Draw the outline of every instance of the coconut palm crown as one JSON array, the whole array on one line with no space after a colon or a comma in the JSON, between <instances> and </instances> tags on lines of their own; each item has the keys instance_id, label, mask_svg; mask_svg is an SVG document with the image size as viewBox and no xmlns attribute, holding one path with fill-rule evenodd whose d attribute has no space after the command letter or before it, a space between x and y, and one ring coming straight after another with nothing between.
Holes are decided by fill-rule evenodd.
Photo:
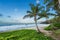
<instances>
[{"instance_id":1,"label":"coconut palm crown","mask_svg":"<svg viewBox=\"0 0 60 40\"><path fill-rule=\"evenodd\" d=\"M37 5L31 4L30 3L31 11L27 11L28 14L23 17L24 20L25 18L30 17L30 18L34 17L35 25L36 23L37 30L39 33L39 29L37 23L38 16L40 12L40 9L41 11L43 7L38 4Z\"/></svg>"}]
</instances>

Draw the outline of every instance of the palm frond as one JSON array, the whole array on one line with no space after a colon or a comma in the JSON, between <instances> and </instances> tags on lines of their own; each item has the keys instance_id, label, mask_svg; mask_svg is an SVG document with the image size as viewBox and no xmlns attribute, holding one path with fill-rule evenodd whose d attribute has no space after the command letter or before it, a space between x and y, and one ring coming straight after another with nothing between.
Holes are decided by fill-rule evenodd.
<instances>
[{"instance_id":1,"label":"palm frond","mask_svg":"<svg viewBox=\"0 0 60 40\"><path fill-rule=\"evenodd\" d=\"M49 12L50 10L50 8L48 8L47 7L46 12Z\"/></svg>"},{"instance_id":2,"label":"palm frond","mask_svg":"<svg viewBox=\"0 0 60 40\"><path fill-rule=\"evenodd\" d=\"M55 14L51 13L47 13L47 15L54 16L58 16Z\"/></svg>"},{"instance_id":3,"label":"palm frond","mask_svg":"<svg viewBox=\"0 0 60 40\"><path fill-rule=\"evenodd\" d=\"M27 13L33 13L31 11L27 11Z\"/></svg>"},{"instance_id":4,"label":"palm frond","mask_svg":"<svg viewBox=\"0 0 60 40\"><path fill-rule=\"evenodd\" d=\"M24 19L30 16L28 15L26 15L22 18Z\"/></svg>"},{"instance_id":5,"label":"palm frond","mask_svg":"<svg viewBox=\"0 0 60 40\"><path fill-rule=\"evenodd\" d=\"M30 3L30 7L34 7L34 4Z\"/></svg>"},{"instance_id":6,"label":"palm frond","mask_svg":"<svg viewBox=\"0 0 60 40\"><path fill-rule=\"evenodd\" d=\"M45 4L51 0L44 0L44 4Z\"/></svg>"},{"instance_id":7,"label":"palm frond","mask_svg":"<svg viewBox=\"0 0 60 40\"><path fill-rule=\"evenodd\" d=\"M33 16L33 14L30 14L26 15L22 18L24 19L29 17L32 18Z\"/></svg>"},{"instance_id":8,"label":"palm frond","mask_svg":"<svg viewBox=\"0 0 60 40\"><path fill-rule=\"evenodd\" d=\"M37 19L38 20L42 18L40 15Z\"/></svg>"},{"instance_id":9,"label":"palm frond","mask_svg":"<svg viewBox=\"0 0 60 40\"><path fill-rule=\"evenodd\" d=\"M36 8L35 10L35 5L34 4L30 4L31 10L33 12L35 12Z\"/></svg>"},{"instance_id":10,"label":"palm frond","mask_svg":"<svg viewBox=\"0 0 60 40\"><path fill-rule=\"evenodd\" d=\"M41 4L37 4L36 7L39 7L40 5Z\"/></svg>"},{"instance_id":11,"label":"palm frond","mask_svg":"<svg viewBox=\"0 0 60 40\"><path fill-rule=\"evenodd\" d=\"M46 7L42 6L38 8L38 11L40 11L44 8Z\"/></svg>"}]
</instances>

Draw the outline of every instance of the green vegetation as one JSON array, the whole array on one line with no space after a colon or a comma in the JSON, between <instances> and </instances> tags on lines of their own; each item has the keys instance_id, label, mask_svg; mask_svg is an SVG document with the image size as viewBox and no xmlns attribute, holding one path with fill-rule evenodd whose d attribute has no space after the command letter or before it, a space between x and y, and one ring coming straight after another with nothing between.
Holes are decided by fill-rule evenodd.
<instances>
[{"instance_id":1,"label":"green vegetation","mask_svg":"<svg viewBox=\"0 0 60 40\"><path fill-rule=\"evenodd\" d=\"M44 29L46 30L55 30L60 29L60 22L56 23L58 22L51 24L54 26L49 25L49 26Z\"/></svg>"},{"instance_id":2,"label":"green vegetation","mask_svg":"<svg viewBox=\"0 0 60 40\"><path fill-rule=\"evenodd\" d=\"M53 32L57 35L60 35L60 29L56 30Z\"/></svg>"},{"instance_id":3,"label":"green vegetation","mask_svg":"<svg viewBox=\"0 0 60 40\"><path fill-rule=\"evenodd\" d=\"M29 13L22 18L24 19L29 17L30 18L34 18L35 23L37 28L37 31L40 32L40 31L37 24L37 20L43 18L44 18L48 19L50 15L51 16L56 15L49 12L50 10L50 8L46 8L46 9L45 11L45 7L40 5L41 4L35 4L37 5L31 4L30 5L31 10L26 12ZM41 11L41 12L40 13L40 11Z\"/></svg>"},{"instance_id":4,"label":"green vegetation","mask_svg":"<svg viewBox=\"0 0 60 40\"><path fill-rule=\"evenodd\" d=\"M37 16L39 15L39 11L43 8L38 6L41 6L38 4L35 6L34 4L30 4L30 6L31 10L26 12L30 14L25 15L23 18L24 19L28 17L32 18L33 16L34 18L34 19L37 29L38 32L40 32L37 24Z\"/></svg>"},{"instance_id":5,"label":"green vegetation","mask_svg":"<svg viewBox=\"0 0 60 40\"><path fill-rule=\"evenodd\" d=\"M51 21L51 23L56 22L60 22L60 17L55 17L49 21Z\"/></svg>"},{"instance_id":6,"label":"green vegetation","mask_svg":"<svg viewBox=\"0 0 60 40\"><path fill-rule=\"evenodd\" d=\"M47 30L51 30L55 27L52 27L50 24L49 26L44 29Z\"/></svg>"},{"instance_id":7,"label":"green vegetation","mask_svg":"<svg viewBox=\"0 0 60 40\"><path fill-rule=\"evenodd\" d=\"M53 40L51 37L48 37L41 33L39 34L37 33L37 31L40 32L39 28L38 28L38 25L37 25L37 19L44 18L48 19L49 18L49 16L55 16L56 18L54 20L52 20L52 24L46 28L45 28L45 30L51 30L52 31L52 30L55 30L53 31L55 34L59 34L60 35L60 23L57 22L60 22L60 9L58 5L58 3L57 3L58 1L57 0L45 0L46 5L45 5L46 7L42 6L39 4L34 5L34 4L30 4L31 10L30 11L27 11L28 14L26 15L23 18L27 18L27 17L34 18L35 23L37 28L37 31L34 30L18 30L18 31L12 31L12 32L4 32L4 33L0 33L0 40ZM50 11L50 8L51 8L56 11L56 14L48 12ZM50 23L50 21L47 20ZM9 18L10 16L8 16ZM54 23L56 21L56 23ZM47 9L45 10L45 9ZM40 12L40 11L42 11ZM58 17L58 18L57 18ZM56 18L57 18L57 19ZM54 21L54 22L53 22Z\"/></svg>"},{"instance_id":8,"label":"green vegetation","mask_svg":"<svg viewBox=\"0 0 60 40\"><path fill-rule=\"evenodd\" d=\"M52 31L53 35L59 39L60 39L60 22L56 23L53 23L53 26L49 25L49 26L45 28L45 30Z\"/></svg>"},{"instance_id":9,"label":"green vegetation","mask_svg":"<svg viewBox=\"0 0 60 40\"><path fill-rule=\"evenodd\" d=\"M56 22L58 23L54 23L53 25L58 28L60 29L60 22Z\"/></svg>"},{"instance_id":10,"label":"green vegetation","mask_svg":"<svg viewBox=\"0 0 60 40\"><path fill-rule=\"evenodd\" d=\"M24 29L26 30L20 30L8 32L0 33L0 40L54 40L50 37L48 37L41 33L39 34L34 30L28 30Z\"/></svg>"},{"instance_id":11,"label":"green vegetation","mask_svg":"<svg viewBox=\"0 0 60 40\"><path fill-rule=\"evenodd\" d=\"M54 32L55 37L56 37L60 40L60 29L56 30Z\"/></svg>"}]
</instances>

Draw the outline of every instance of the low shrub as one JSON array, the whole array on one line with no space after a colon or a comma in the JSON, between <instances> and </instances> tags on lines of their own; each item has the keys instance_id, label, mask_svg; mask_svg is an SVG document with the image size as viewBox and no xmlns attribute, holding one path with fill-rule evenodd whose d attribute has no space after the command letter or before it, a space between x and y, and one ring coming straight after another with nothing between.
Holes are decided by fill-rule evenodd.
<instances>
[{"instance_id":1,"label":"low shrub","mask_svg":"<svg viewBox=\"0 0 60 40\"><path fill-rule=\"evenodd\" d=\"M60 35L60 29L56 30L53 32L58 35Z\"/></svg>"},{"instance_id":2,"label":"low shrub","mask_svg":"<svg viewBox=\"0 0 60 40\"><path fill-rule=\"evenodd\" d=\"M56 27L60 29L60 22L56 23L52 24Z\"/></svg>"},{"instance_id":3,"label":"low shrub","mask_svg":"<svg viewBox=\"0 0 60 40\"><path fill-rule=\"evenodd\" d=\"M53 28L50 24L49 26L44 29L46 30L52 30Z\"/></svg>"},{"instance_id":4,"label":"low shrub","mask_svg":"<svg viewBox=\"0 0 60 40\"><path fill-rule=\"evenodd\" d=\"M55 30L60 29L60 22L56 23L52 23L54 24L48 26L48 27L45 28L45 30ZM52 27L52 25L53 25L53 26Z\"/></svg>"}]
</instances>

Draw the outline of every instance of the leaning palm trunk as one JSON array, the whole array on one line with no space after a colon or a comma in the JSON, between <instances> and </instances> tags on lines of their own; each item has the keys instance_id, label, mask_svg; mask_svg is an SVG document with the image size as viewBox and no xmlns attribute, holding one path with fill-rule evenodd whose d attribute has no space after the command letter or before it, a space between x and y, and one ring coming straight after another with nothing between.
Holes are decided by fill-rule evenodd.
<instances>
[{"instance_id":1,"label":"leaning palm trunk","mask_svg":"<svg viewBox=\"0 0 60 40\"><path fill-rule=\"evenodd\" d=\"M37 30L37 32L41 32L40 31L37 24L36 16L35 15L34 19Z\"/></svg>"},{"instance_id":2,"label":"leaning palm trunk","mask_svg":"<svg viewBox=\"0 0 60 40\"><path fill-rule=\"evenodd\" d=\"M60 7L60 0L58 0L59 4L59 9Z\"/></svg>"},{"instance_id":3,"label":"leaning palm trunk","mask_svg":"<svg viewBox=\"0 0 60 40\"><path fill-rule=\"evenodd\" d=\"M60 0L58 0L58 1L60 5Z\"/></svg>"}]
</instances>

